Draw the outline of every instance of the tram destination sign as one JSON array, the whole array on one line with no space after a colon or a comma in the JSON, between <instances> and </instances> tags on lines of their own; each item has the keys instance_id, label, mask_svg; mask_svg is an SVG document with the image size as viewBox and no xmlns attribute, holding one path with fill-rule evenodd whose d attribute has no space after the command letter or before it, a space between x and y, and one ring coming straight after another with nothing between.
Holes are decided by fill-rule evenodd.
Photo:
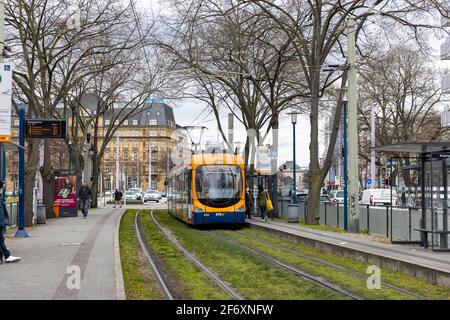
<instances>
[{"instance_id":1,"label":"tram destination sign","mask_svg":"<svg viewBox=\"0 0 450 320\"><path fill-rule=\"evenodd\" d=\"M26 138L67 138L67 131L66 120L44 119L25 119L25 134Z\"/></svg>"}]
</instances>

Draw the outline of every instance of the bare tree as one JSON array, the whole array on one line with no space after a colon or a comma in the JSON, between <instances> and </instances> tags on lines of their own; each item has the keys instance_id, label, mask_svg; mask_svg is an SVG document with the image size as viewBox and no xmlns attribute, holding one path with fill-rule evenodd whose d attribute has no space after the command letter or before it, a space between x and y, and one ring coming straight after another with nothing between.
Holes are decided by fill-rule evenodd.
<instances>
[{"instance_id":1,"label":"bare tree","mask_svg":"<svg viewBox=\"0 0 450 320\"><path fill-rule=\"evenodd\" d=\"M416 141L434 141L440 139L448 129L441 127L440 123L439 104L442 100L442 94L436 73L432 68L433 62L428 55L421 52L417 46L401 44L385 52L377 51L366 57L366 63L361 68L359 109L360 133L361 139L365 136L371 136L367 133L372 131L370 114L373 107L376 111L376 129L377 145L382 145ZM370 144L361 144L360 156L370 162ZM392 156L404 157L400 164L409 164L409 154L400 154L392 154ZM403 177L408 184L409 176L405 170Z\"/></svg>"},{"instance_id":2,"label":"bare tree","mask_svg":"<svg viewBox=\"0 0 450 320\"><path fill-rule=\"evenodd\" d=\"M25 98L28 111L28 117L51 118L57 115L57 109L69 92L82 80L102 71L101 68L87 68L92 62L93 57L121 49L127 45L128 37L124 36L117 38L110 42L104 42L105 35L113 34L119 30L130 30L130 20L132 13L128 5L121 1L107 0L79 1L75 11L68 7L67 2L62 0L39 0L30 2L22 0L12 0L5 4L6 16L7 42L13 53L11 59L16 67L13 74L14 88L20 90L13 94ZM44 201L48 210L53 202L52 181L51 153L49 141L45 141L46 150L45 154L44 165L41 169L44 185ZM38 158L38 142L29 139L25 187L25 193L33 190L34 179ZM32 197L27 194L25 198L26 225L31 225L31 213ZM74 24L68 23L69 19L74 19Z\"/></svg>"},{"instance_id":3,"label":"bare tree","mask_svg":"<svg viewBox=\"0 0 450 320\"><path fill-rule=\"evenodd\" d=\"M339 63L344 64L346 55L343 51L343 45L346 39L345 28L346 20L351 17L357 22L356 35L357 40L369 17L375 14L379 17L392 20L399 26L407 26L415 36L420 28L439 29L440 26L433 25L433 18L440 17L437 9L443 8L434 1L420 0L394 1L386 1L380 0L372 1L358 0L343 2L289 0L277 2L266 0L241 1L244 5L251 3L257 6L263 12L277 22L278 26L291 38L296 52L298 61L303 71L309 89L310 99L310 109L309 114L311 130L309 177L310 175L309 188L310 194L306 219L307 224L318 224L319 199L321 187L331 165L342 112L342 92L337 100L335 117L328 147L328 151L323 166L319 165L319 122L320 106L319 102L325 91L337 79L323 74L323 66L328 63ZM345 68L341 80L341 88L345 85L347 76Z\"/></svg>"}]
</instances>

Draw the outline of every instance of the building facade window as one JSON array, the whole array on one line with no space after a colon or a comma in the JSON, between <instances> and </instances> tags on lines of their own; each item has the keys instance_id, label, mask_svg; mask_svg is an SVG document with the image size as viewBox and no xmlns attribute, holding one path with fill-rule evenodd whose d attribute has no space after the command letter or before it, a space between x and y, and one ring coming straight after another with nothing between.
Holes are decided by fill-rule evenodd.
<instances>
[{"instance_id":1,"label":"building facade window","mask_svg":"<svg viewBox=\"0 0 450 320\"><path fill-rule=\"evenodd\" d=\"M124 123L124 125L128 125L128 120L125 120Z\"/></svg>"},{"instance_id":2,"label":"building facade window","mask_svg":"<svg viewBox=\"0 0 450 320\"><path fill-rule=\"evenodd\" d=\"M152 126L156 126L158 123L159 122L155 119L149 119L149 125Z\"/></svg>"},{"instance_id":3,"label":"building facade window","mask_svg":"<svg viewBox=\"0 0 450 320\"><path fill-rule=\"evenodd\" d=\"M119 120L115 120L114 124L117 125L119 125Z\"/></svg>"},{"instance_id":4,"label":"building facade window","mask_svg":"<svg viewBox=\"0 0 450 320\"><path fill-rule=\"evenodd\" d=\"M123 156L124 160L128 160L129 159L128 154L128 152L124 152Z\"/></svg>"},{"instance_id":5,"label":"building facade window","mask_svg":"<svg viewBox=\"0 0 450 320\"><path fill-rule=\"evenodd\" d=\"M105 154L105 158L106 160L110 160L110 153L108 152L106 153Z\"/></svg>"},{"instance_id":6,"label":"building facade window","mask_svg":"<svg viewBox=\"0 0 450 320\"><path fill-rule=\"evenodd\" d=\"M105 124L106 126L110 125L110 120L106 119L108 120L105 120Z\"/></svg>"},{"instance_id":7,"label":"building facade window","mask_svg":"<svg viewBox=\"0 0 450 320\"><path fill-rule=\"evenodd\" d=\"M128 148L129 144L128 145L128 140L124 140L123 145L124 148Z\"/></svg>"},{"instance_id":8,"label":"building facade window","mask_svg":"<svg viewBox=\"0 0 450 320\"><path fill-rule=\"evenodd\" d=\"M132 160L135 160L133 161L138 160L138 156L137 152L133 152L132 155Z\"/></svg>"},{"instance_id":9,"label":"building facade window","mask_svg":"<svg viewBox=\"0 0 450 320\"><path fill-rule=\"evenodd\" d=\"M151 137L156 137L157 135L157 130L150 130L149 135Z\"/></svg>"},{"instance_id":10,"label":"building facade window","mask_svg":"<svg viewBox=\"0 0 450 320\"><path fill-rule=\"evenodd\" d=\"M138 148L138 142L134 141L136 142L133 142L133 148Z\"/></svg>"},{"instance_id":11,"label":"building facade window","mask_svg":"<svg viewBox=\"0 0 450 320\"><path fill-rule=\"evenodd\" d=\"M138 125L138 121L137 120L133 120L133 125Z\"/></svg>"}]
</instances>

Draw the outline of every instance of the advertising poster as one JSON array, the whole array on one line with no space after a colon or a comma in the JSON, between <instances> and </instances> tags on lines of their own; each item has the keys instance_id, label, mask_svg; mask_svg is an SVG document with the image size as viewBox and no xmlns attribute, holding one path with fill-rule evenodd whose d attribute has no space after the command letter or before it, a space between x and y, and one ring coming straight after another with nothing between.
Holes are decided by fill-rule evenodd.
<instances>
[{"instance_id":1,"label":"advertising poster","mask_svg":"<svg viewBox=\"0 0 450 320\"><path fill-rule=\"evenodd\" d=\"M54 203L60 205L60 217L77 217L77 212L76 175L56 175L54 183Z\"/></svg>"},{"instance_id":2,"label":"advertising poster","mask_svg":"<svg viewBox=\"0 0 450 320\"><path fill-rule=\"evenodd\" d=\"M259 146L257 147L256 158L256 168L257 173L262 174L270 174L272 169L271 162L272 160L270 148L266 146Z\"/></svg>"}]
</instances>

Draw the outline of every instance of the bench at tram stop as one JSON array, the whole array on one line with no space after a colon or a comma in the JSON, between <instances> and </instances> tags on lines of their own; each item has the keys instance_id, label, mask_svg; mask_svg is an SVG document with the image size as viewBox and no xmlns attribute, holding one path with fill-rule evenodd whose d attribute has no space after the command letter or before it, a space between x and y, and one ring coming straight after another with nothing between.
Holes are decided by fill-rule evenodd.
<instances>
[{"instance_id":1,"label":"bench at tram stop","mask_svg":"<svg viewBox=\"0 0 450 320\"><path fill-rule=\"evenodd\" d=\"M421 237L422 241L422 246L427 249L429 247L428 242L428 234L450 234L450 231L440 230L434 230L419 228L414 228L413 230L420 232Z\"/></svg>"}]
</instances>

